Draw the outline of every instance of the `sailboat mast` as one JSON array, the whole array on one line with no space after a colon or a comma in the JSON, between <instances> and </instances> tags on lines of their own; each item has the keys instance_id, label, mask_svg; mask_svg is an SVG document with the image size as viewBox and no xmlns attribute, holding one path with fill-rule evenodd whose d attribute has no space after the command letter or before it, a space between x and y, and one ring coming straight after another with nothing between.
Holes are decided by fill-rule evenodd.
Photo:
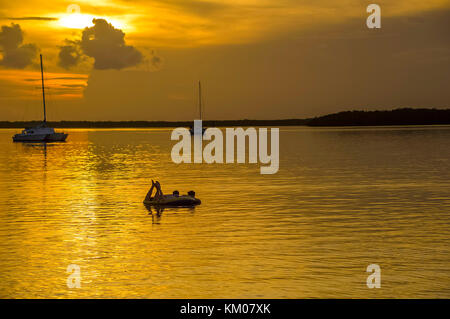
<instances>
[{"instance_id":1,"label":"sailboat mast","mask_svg":"<svg viewBox=\"0 0 450 319\"><path fill-rule=\"evenodd\" d=\"M199 80L199 108L200 116L200 120L202 120L202 102L201 87L201 83Z\"/></svg>"},{"instance_id":2,"label":"sailboat mast","mask_svg":"<svg viewBox=\"0 0 450 319\"><path fill-rule=\"evenodd\" d=\"M41 74L42 90L43 102L44 118L43 122L46 123L46 109L45 98L44 81L43 69L42 54L40 54L40 58Z\"/></svg>"}]
</instances>

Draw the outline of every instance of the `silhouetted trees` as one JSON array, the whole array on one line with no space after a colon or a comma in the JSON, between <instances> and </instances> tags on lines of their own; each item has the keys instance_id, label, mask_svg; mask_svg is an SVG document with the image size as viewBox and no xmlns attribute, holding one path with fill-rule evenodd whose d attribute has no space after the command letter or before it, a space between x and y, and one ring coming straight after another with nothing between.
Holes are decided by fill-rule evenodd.
<instances>
[{"instance_id":1,"label":"silhouetted trees","mask_svg":"<svg viewBox=\"0 0 450 319\"><path fill-rule=\"evenodd\" d=\"M203 121L203 127L264 126L301 126L305 125L312 126L365 126L388 125L417 125L450 124L450 109L422 109L403 108L387 111L346 111L309 119L260 120L252 120L248 119L240 120L225 120ZM189 127L193 125L193 121L181 121L177 122L163 121L61 121L57 122L47 122L48 127L63 128L139 128L162 127ZM0 128L17 128L32 127L41 124L41 121L13 122L4 121L0 123Z\"/></svg>"},{"instance_id":2,"label":"silhouetted trees","mask_svg":"<svg viewBox=\"0 0 450 319\"><path fill-rule=\"evenodd\" d=\"M422 125L445 124L450 124L450 109L423 109L402 108L388 111L346 111L314 118L308 121L308 126L366 126L389 125Z\"/></svg>"},{"instance_id":3,"label":"silhouetted trees","mask_svg":"<svg viewBox=\"0 0 450 319\"><path fill-rule=\"evenodd\" d=\"M47 122L47 126L57 128L136 128L167 127L189 127L193 125L193 121L180 121L176 122L164 121L60 121L56 122ZM308 120L300 119L276 120L249 120L227 120L203 121L203 127L213 127L254 126L293 126L306 125ZM0 123L0 128L18 128L33 127L43 123L39 121L12 122L4 121Z\"/></svg>"}]
</instances>

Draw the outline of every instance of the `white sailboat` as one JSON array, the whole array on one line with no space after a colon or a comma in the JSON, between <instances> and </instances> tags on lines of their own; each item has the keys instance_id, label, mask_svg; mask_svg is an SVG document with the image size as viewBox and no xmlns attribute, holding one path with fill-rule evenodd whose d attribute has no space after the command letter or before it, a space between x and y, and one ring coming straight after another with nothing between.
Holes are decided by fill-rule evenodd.
<instances>
[{"instance_id":1,"label":"white sailboat","mask_svg":"<svg viewBox=\"0 0 450 319\"><path fill-rule=\"evenodd\" d=\"M202 96L201 87L201 83L199 80L199 117L201 121L202 119ZM198 133L194 131L194 127L192 126L191 125L189 132L190 130L191 135L198 134L200 134L200 130ZM202 128L201 132L202 136L205 132L206 130L206 128Z\"/></svg>"},{"instance_id":2,"label":"white sailboat","mask_svg":"<svg viewBox=\"0 0 450 319\"><path fill-rule=\"evenodd\" d=\"M58 133L52 128L46 126L46 111L45 96L44 81L43 70L42 53L40 56L41 73L42 91L43 103L44 117L43 122L39 125L35 127L31 128L25 128L20 134L16 134L12 137L14 142L62 142L66 140L68 134L64 133Z\"/></svg>"}]
</instances>

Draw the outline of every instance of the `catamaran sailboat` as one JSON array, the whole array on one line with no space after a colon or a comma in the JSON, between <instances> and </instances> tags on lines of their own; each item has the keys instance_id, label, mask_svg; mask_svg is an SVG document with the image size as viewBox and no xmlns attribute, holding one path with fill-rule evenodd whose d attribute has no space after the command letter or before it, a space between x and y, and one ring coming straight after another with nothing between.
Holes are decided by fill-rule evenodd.
<instances>
[{"instance_id":1,"label":"catamaran sailboat","mask_svg":"<svg viewBox=\"0 0 450 319\"><path fill-rule=\"evenodd\" d=\"M199 112L200 120L202 120L202 98L201 87L201 83L199 80ZM200 134L200 130L198 133L194 131L194 126L191 126L189 132L190 130L191 135L198 134ZM203 136L204 132L205 134L206 128L202 128L201 133Z\"/></svg>"},{"instance_id":2,"label":"catamaran sailboat","mask_svg":"<svg viewBox=\"0 0 450 319\"><path fill-rule=\"evenodd\" d=\"M35 127L31 128L26 128L19 134L13 135L13 141L16 142L62 142L66 140L68 134L64 133L58 133L52 128L46 126L46 111L45 96L44 81L43 70L42 53L40 56L41 73L42 91L43 103L44 117L43 122L39 125Z\"/></svg>"}]
</instances>

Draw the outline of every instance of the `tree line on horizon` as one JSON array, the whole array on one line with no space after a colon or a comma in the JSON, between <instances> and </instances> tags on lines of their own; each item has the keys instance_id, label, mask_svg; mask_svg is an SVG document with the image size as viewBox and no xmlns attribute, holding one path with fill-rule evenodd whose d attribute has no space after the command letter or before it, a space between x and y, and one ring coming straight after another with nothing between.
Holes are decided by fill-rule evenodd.
<instances>
[{"instance_id":1,"label":"tree line on horizon","mask_svg":"<svg viewBox=\"0 0 450 319\"><path fill-rule=\"evenodd\" d=\"M365 111L357 110L340 112L312 118L302 119L262 120L252 120L248 119L240 120L203 120L203 127L250 126L367 126L390 125L437 125L450 124L450 109L430 109L422 108L418 109L408 108L401 108L397 109L384 111ZM192 121L58 121L56 122L47 122L47 125L58 128L135 128L158 127L188 127L192 125ZM40 124L42 121L0 121L0 128L15 128L32 127Z\"/></svg>"},{"instance_id":2,"label":"tree line on horizon","mask_svg":"<svg viewBox=\"0 0 450 319\"><path fill-rule=\"evenodd\" d=\"M408 108L401 108L387 111L345 111L318 117L309 120L307 125L312 126L367 126L390 125L429 125L450 124L450 109L430 109L422 108L418 109Z\"/></svg>"}]
</instances>

